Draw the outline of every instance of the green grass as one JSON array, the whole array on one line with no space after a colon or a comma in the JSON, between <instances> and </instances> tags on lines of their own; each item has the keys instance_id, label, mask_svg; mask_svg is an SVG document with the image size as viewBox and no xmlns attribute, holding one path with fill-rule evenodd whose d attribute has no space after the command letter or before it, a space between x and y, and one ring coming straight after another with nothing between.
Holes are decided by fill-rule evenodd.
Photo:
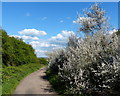
<instances>
[{"instance_id":1,"label":"green grass","mask_svg":"<svg viewBox=\"0 0 120 96\"><path fill-rule=\"evenodd\" d=\"M3 67L2 76L2 94L12 94L17 86L23 78L35 71L36 71L40 68L44 66L43 65L37 64L25 64L27 65L17 66L18 67L12 66L4 68Z\"/></svg>"},{"instance_id":2,"label":"green grass","mask_svg":"<svg viewBox=\"0 0 120 96\"><path fill-rule=\"evenodd\" d=\"M2 95L2 67L0 65L0 96Z\"/></svg>"}]
</instances>

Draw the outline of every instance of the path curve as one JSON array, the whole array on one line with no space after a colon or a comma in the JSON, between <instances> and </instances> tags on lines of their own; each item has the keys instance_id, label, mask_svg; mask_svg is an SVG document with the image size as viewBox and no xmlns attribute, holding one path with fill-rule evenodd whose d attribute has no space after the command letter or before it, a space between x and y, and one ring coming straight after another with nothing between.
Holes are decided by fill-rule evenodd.
<instances>
[{"instance_id":1,"label":"path curve","mask_svg":"<svg viewBox=\"0 0 120 96\"><path fill-rule=\"evenodd\" d=\"M57 96L57 94L53 89L48 80L47 81L46 73L45 73L47 68L45 67L38 70L39 71L34 72L23 79L17 87L13 95L16 94L56 94Z\"/></svg>"}]
</instances>

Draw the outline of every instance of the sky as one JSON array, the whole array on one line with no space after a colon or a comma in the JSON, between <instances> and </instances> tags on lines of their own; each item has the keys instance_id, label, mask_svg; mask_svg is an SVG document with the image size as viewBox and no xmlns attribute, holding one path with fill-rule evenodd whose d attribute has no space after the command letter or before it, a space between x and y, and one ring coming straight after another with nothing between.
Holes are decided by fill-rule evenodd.
<instances>
[{"instance_id":1,"label":"sky","mask_svg":"<svg viewBox=\"0 0 120 96\"><path fill-rule=\"evenodd\" d=\"M36 53L38 57L46 57L45 52L50 52L50 51L58 48L62 48L66 45L67 41L67 39L70 35L71 34L75 34L78 30L79 26L77 24L73 23L77 18L77 13L79 13L81 17L83 14L83 9L88 8L93 4L95 3L93 2L3 2L2 5L2 27L8 34L8 35L21 38L28 44L31 44L35 50ZM109 21L112 27L118 28L118 3L116 2L105 2L101 4L101 7L105 10L107 11L106 16L111 18L110 19Z\"/></svg>"}]
</instances>

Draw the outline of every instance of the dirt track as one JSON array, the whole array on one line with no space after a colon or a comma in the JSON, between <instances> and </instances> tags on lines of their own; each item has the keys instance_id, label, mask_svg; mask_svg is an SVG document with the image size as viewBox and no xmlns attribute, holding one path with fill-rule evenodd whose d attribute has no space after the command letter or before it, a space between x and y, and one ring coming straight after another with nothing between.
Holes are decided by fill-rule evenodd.
<instances>
[{"instance_id":1,"label":"dirt track","mask_svg":"<svg viewBox=\"0 0 120 96\"><path fill-rule=\"evenodd\" d=\"M52 94L50 95L55 94L58 95L56 93L52 88L48 80L47 81L46 73L45 75L46 68L42 68L38 70L39 71L34 72L28 76L23 79L17 87L13 95L16 94Z\"/></svg>"}]
</instances>

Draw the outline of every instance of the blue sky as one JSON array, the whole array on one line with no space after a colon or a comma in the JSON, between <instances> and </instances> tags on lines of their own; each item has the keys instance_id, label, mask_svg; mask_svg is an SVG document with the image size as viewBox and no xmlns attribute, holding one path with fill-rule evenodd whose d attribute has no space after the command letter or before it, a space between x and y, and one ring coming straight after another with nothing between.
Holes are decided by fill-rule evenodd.
<instances>
[{"instance_id":1,"label":"blue sky","mask_svg":"<svg viewBox=\"0 0 120 96\"><path fill-rule=\"evenodd\" d=\"M91 7L89 6L95 3L91 2L70 2L60 2L58 3L52 2L10 2L3 2L2 5L2 28L7 31L8 34L11 35L22 37L27 43L31 44L36 51L38 57L43 56L41 57L45 56L44 52L50 51L52 49L59 48L65 45L65 38L62 37L68 37L68 33L74 33L78 30L78 26L72 22L77 19L77 12L83 15L83 14L82 10L86 8ZM106 14L109 18L110 16L110 23L112 27L116 27L117 30L118 26L118 3L116 2L105 2L100 6L108 13ZM27 34L27 32L31 32L31 34L34 30L34 32L30 37L30 34ZM62 40L58 40L58 38L64 39ZM58 43L56 46L56 42ZM41 34L36 34L39 33Z\"/></svg>"}]
</instances>

